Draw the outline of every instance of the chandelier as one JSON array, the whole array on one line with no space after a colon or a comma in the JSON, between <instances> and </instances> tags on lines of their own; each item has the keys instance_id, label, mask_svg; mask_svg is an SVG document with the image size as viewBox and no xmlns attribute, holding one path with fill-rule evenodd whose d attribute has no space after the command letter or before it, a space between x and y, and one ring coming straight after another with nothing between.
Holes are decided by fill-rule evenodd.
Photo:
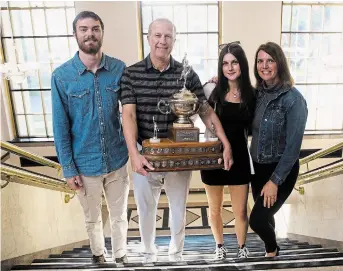
<instances>
[{"instance_id":1,"label":"chandelier","mask_svg":"<svg viewBox=\"0 0 343 271\"><path fill-rule=\"evenodd\" d=\"M25 63L7 62L8 63L0 64L0 74L1 78L8 80L11 80L13 84L22 84L28 76L33 75L35 75L37 70L39 69L39 65L38 63L30 62ZM7 48L5 49L10 50L14 50L16 49Z\"/></svg>"},{"instance_id":2,"label":"chandelier","mask_svg":"<svg viewBox=\"0 0 343 271\"><path fill-rule=\"evenodd\" d=\"M0 64L0 77L4 79L9 80L14 84L22 84L29 75L35 75L39 68L39 64L35 62L16 63L18 62L12 60L16 59L17 51L18 51L15 42L13 35L13 30L11 14L9 8L8 1L7 3L7 9L9 13L10 19L11 39L11 43L6 48L7 55L11 55L12 61ZM1 33L1 28L0 31Z\"/></svg>"}]
</instances>

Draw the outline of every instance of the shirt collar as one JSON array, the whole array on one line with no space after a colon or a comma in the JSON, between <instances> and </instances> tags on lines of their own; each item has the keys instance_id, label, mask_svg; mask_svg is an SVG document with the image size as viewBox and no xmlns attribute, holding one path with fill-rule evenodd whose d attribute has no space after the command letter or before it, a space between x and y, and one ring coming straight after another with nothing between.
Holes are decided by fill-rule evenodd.
<instances>
[{"instance_id":1,"label":"shirt collar","mask_svg":"<svg viewBox=\"0 0 343 271\"><path fill-rule=\"evenodd\" d=\"M78 71L79 75L81 75L87 68L81 60L79 56L79 52L76 52L76 53L73 58L73 61ZM109 65L107 57L104 53L102 53L102 57L101 62L100 64L99 69L103 68L109 71Z\"/></svg>"},{"instance_id":2,"label":"shirt collar","mask_svg":"<svg viewBox=\"0 0 343 271\"><path fill-rule=\"evenodd\" d=\"M152 69L156 69L157 70L153 65L152 60L151 62L150 53L145 59L146 70ZM174 68L175 66L175 61L172 56L170 56L170 60L169 65L162 71L165 71L169 69L170 68Z\"/></svg>"}]
</instances>

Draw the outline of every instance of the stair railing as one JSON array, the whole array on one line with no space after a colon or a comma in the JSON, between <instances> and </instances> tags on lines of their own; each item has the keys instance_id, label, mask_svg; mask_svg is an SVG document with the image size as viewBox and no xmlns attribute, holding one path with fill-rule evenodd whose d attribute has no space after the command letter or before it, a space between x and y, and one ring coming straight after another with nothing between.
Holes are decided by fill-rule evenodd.
<instances>
[{"instance_id":1,"label":"stair railing","mask_svg":"<svg viewBox=\"0 0 343 271\"><path fill-rule=\"evenodd\" d=\"M8 165L1 164L0 168L1 170L1 176L3 180L7 180L9 177L9 181L15 182L17 183L30 185L32 186L39 187L66 193L72 193L74 192L70 189L65 181L33 173L33 172L15 168Z\"/></svg>"},{"instance_id":2,"label":"stair railing","mask_svg":"<svg viewBox=\"0 0 343 271\"><path fill-rule=\"evenodd\" d=\"M343 148L343 141L326 148L318 151L299 160L300 165L307 164L307 172L299 174L295 189L302 195L305 193L305 189L302 185L321 180L326 178L335 176L343 173L343 161L338 161L328 165L309 171L309 162L327 155Z\"/></svg>"},{"instance_id":3,"label":"stair railing","mask_svg":"<svg viewBox=\"0 0 343 271\"><path fill-rule=\"evenodd\" d=\"M9 182L13 182L57 191L66 193L64 199L67 204L75 195L75 191L71 190L63 179L57 179L47 176L39 174L29 171L17 168L13 166L3 163L1 163L1 179L7 182L3 185L1 185L1 188L5 188ZM39 155L26 151L19 147L9 143L1 141L0 147L1 149L25 158L32 161L36 162L41 165L50 167L54 168L58 171L58 175L60 178L62 168L60 164Z\"/></svg>"},{"instance_id":4,"label":"stair railing","mask_svg":"<svg viewBox=\"0 0 343 271\"><path fill-rule=\"evenodd\" d=\"M11 167L8 165L1 164L1 176L3 181L4 180L8 182L0 188L6 187L9 182L15 182L58 191L65 192L65 202L69 202L74 196L70 197L70 194L75 195L75 192L69 188L63 179L57 181L56 179L40 175ZM343 161L337 161L339 162L313 170L299 174L297 182L294 189L300 192L299 193L303 195L305 192L303 185L330 177L338 175L343 173ZM51 160L33 153L24 150L10 143L1 141L0 148L45 166L49 166L58 170L58 176L61 176L61 165ZM299 160L300 165L307 164L307 170L309 170L308 163L343 148L343 141L329 147L318 151Z\"/></svg>"},{"instance_id":5,"label":"stair railing","mask_svg":"<svg viewBox=\"0 0 343 271\"><path fill-rule=\"evenodd\" d=\"M59 175L60 177L61 171L61 165L51 160L33 153L26 151L15 145L11 144L7 142L1 141L0 148L4 150L22 157L24 157L29 160L36 162L44 166L48 166L57 169Z\"/></svg>"}]
</instances>

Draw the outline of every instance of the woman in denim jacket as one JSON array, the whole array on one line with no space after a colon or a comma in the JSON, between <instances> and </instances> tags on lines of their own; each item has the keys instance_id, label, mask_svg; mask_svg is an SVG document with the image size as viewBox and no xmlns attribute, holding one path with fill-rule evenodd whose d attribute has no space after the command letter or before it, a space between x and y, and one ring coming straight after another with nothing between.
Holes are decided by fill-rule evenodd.
<instances>
[{"instance_id":1,"label":"woman in denim jacket","mask_svg":"<svg viewBox=\"0 0 343 271\"><path fill-rule=\"evenodd\" d=\"M280 46L273 42L269 42L260 46L256 52L255 59L254 73L257 81L256 91L257 99L255 114L252 126L252 141L250 149L255 171L251 184L255 204L252 210L249 223L252 230L256 232L265 243L266 257L273 257L278 255L280 249L276 243L274 215L281 207L293 190L299 172L299 154L307 117L307 104L301 93L293 85L293 81L288 67L286 58Z\"/></svg>"}]
</instances>

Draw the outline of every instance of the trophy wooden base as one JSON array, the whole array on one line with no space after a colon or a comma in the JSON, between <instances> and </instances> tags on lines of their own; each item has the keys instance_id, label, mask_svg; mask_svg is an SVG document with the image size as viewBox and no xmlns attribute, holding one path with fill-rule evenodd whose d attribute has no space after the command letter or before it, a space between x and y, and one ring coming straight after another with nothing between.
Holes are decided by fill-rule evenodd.
<instances>
[{"instance_id":1,"label":"trophy wooden base","mask_svg":"<svg viewBox=\"0 0 343 271\"><path fill-rule=\"evenodd\" d=\"M199 140L199 132L200 132L199 128L193 127L173 127L168 130L168 137L171 141L178 142L198 142Z\"/></svg>"},{"instance_id":2,"label":"trophy wooden base","mask_svg":"<svg viewBox=\"0 0 343 271\"><path fill-rule=\"evenodd\" d=\"M202 139L196 142L175 142L167 138L161 138L161 143L152 143L148 140L144 140L142 144L142 153L155 169L154 172L182 171L187 170L216 169L223 168L222 149L222 145L220 141L213 142Z\"/></svg>"}]
</instances>

